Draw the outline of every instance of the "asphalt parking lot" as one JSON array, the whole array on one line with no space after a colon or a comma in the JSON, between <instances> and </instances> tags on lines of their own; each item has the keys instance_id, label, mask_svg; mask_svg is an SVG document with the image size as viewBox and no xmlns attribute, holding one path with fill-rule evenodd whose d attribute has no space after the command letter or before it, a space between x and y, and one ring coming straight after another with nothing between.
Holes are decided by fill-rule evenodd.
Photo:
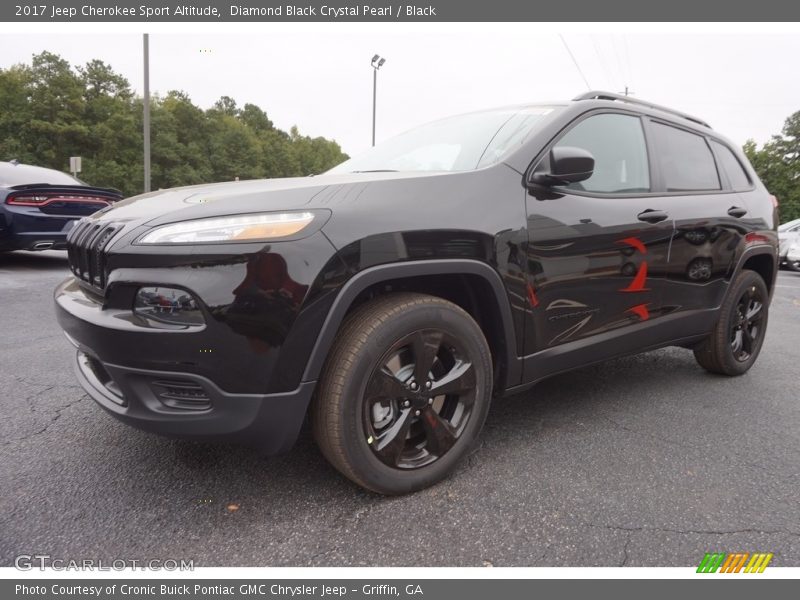
<instances>
[{"instance_id":1,"label":"asphalt parking lot","mask_svg":"<svg viewBox=\"0 0 800 600\"><path fill-rule=\"evenodd\" d=\"M610 362L550 379L529 393L495 403L482 436L482 445L447 481L413 496L386 499L357 489L325 463L306 430L292 453L268 459L244 448L163 439L116 423L83 394L71 372L72 349L55 322L50 292L67 273L63 252L0 254L0 334L3 340L0 436L0 566L11 566L16 555L42 553L58 558L192 559L200 566L696 566L706 551L773 551L773 566L800 566L800 274L781 272L772 306L768 335L759 361L749 374L733 380L705 374L686 350L668 349Z\"/></svg>"}]
</instances>

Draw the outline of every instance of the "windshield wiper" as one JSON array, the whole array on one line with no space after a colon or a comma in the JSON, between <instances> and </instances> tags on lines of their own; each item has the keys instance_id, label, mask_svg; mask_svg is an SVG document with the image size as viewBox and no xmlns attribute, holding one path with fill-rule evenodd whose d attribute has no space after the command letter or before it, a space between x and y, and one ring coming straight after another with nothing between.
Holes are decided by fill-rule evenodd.
<instances>
[{"instance_id":1,"label":"windshield wiper","mask_svg":"<svg viewBox=\"0 0 800 600\"><path fill-rule=\"evenodd\" d=\"M398 172L398 170L390 169L374 169L372 170L366 170L352 171L352 173L372 173L391 172Z\"/></svg>"}]
</instances>

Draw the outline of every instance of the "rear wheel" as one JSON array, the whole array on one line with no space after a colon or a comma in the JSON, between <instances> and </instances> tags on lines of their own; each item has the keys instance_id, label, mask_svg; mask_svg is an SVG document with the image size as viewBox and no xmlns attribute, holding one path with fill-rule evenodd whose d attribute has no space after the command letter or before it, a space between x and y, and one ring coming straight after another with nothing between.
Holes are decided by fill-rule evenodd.
<instances>
[{"instance_id":1,"label":"rear wheel","mask_svg":"<svg viewBox=\"0 0 800 600\"><path fill-rule=\"evenodd\" d=\"M800 260L787 260L787 265L791 270L796 272L800 272Z\"/></svg>"},{"instance_id":2,"label":"rear wheel","mask_svg":"<svg viewBox=\"0 0 800 600\"><path fill-rule=\"evenodd\" d=\"M762 347L767 326L769 298L767 287L762 278L755 271L744 270L735 279L721 308L719 319L711 335L694 353L698 363L709 372L732 376L743 374L753 365Z\"/></svg>"},{"instance_id":3,"label":"rear wheel","mask_svg":"<svg viewBox=\"0 0 800 600\"><path fill-rule=\"evenodd\" d=\"M359 485L382 494L402 494L422 489L444 478L469 451L478 436L489 408L492 386L492 364L489 349L480 327L467 313L457 306L440 298L419 294L402 293L384 297L365 304L348 317L326 363L311 413L314 436L325 457L343 474Z\"/></svg>"}]
</instances>

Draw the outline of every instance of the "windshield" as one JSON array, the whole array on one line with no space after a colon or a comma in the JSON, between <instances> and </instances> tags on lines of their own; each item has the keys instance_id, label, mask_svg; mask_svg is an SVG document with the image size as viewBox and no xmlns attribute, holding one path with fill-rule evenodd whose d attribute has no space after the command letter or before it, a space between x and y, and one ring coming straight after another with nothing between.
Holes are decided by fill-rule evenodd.
<instances>
[{"instance_id":1,"label":"windshield","mask_svg":"<svg viewBox=\"0 0 800 600\"><path fill-rule=\"evenodd\" d=\"M796 227L800 227L800 219L795 219L797 220L790 221L779 226L778 229L779 232L784 232L792 230Z\"/></svg>"},{"instance_id":2,"label":"windshield","mask_svg":"<svg viewBox=\"0 0 800 600\"><path fill-rule=\"evenodd\" d=\"M488 166L499 161L509 153L520 146L543 117L554 111L555 107L541 106L490 110L452 117L421 126L390 139L353 158L342 163L327 173L339 173L379 171L466 171Z\"/></svg>"},{"instance_id":3,"label":"windshield","mask_svg":"<svg viewBox=\"0 0 800 600\"><path fill-rule=\"evenodd\" d=\"M41 184L60 185L84 185L80 181L62 172L46 168L29 165L9 163L4 162L0 164L0 186L4 187L8 187L20 185Z\"/></svg>"}]
</instances>

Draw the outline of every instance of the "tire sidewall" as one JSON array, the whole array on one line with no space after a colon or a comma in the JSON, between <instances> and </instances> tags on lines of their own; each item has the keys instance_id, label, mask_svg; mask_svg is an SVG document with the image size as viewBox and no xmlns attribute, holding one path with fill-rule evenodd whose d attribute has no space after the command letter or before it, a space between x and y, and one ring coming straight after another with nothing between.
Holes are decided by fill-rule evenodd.
<instances>
[{"instance_id":1,"label":"tire sidewall","mask_svg":"<svg viewBox=\"0 0 800 600\"><path fill-rule=\"evenodd\" d=\"M445 477L470 450L476 441L487 415L491 399L492 383L491 371L492 363L487 344L479 327L467 314L441 304L412 306L384 321L373 331L367 343L362 346L354 366L346 378L338 417L342 425L345 452L348 460L369 487L385 494L403 494L426 487ZM441 330L458 339L472 360L476 378L476 395L473 410L463 432L455 444L444 456L427 466L411 470L394 469L380 461L367 444L362 419L365 390L373 370L389 348L408 334L425 329Z\"/></svg>"},{"instance_id":2,"label":"tire sidewall","mask_svg":"<svg viewBox=\"0 0 800 600\"><path fill-rule=\"evenodd\" d=\"M725 309L719 324L723 329L718 332L723 363L726 369L736 373L742 374L749 370L758 358L765 339L768 323L770 298L766 284L757 273L750 271L743 271L737 279L736 283L727 299ZM756 345L749 358L745 361L740 361L735 358L730 343L730 332L733 321L736 317L736 308L743 293L749 286L756 286L762 295L764 312L760 326L761 330L757 340Z\"/></svg>"}]
</instances>

